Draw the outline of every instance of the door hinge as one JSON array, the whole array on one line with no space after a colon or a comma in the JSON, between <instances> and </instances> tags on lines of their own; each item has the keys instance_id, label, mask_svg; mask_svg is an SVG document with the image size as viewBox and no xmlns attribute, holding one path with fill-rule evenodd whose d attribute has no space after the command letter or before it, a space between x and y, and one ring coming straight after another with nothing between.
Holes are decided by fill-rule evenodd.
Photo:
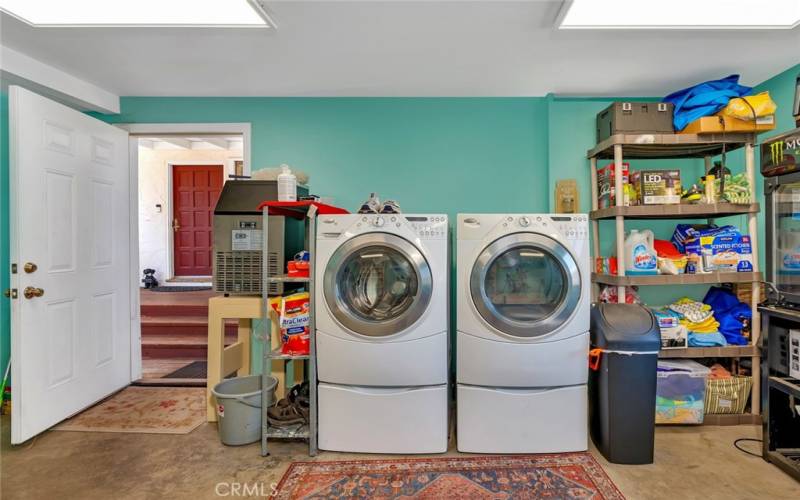
<instances>
[{"instance_id":1,"label":"door hinge","mask_svg":"<svg viewBox=\"0 0 800 500\"><path fill-rule=\"evenodd\" d=\"M12 263L11 266L11 274L17 274L18 270L17 265L16 263Z\"/></svg>"}]
</instances>

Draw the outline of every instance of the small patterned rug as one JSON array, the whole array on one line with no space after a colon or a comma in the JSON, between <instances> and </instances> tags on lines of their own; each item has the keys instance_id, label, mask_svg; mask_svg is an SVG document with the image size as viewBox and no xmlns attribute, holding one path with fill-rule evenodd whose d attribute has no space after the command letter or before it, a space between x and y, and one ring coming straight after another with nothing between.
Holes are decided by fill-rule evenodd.
<instances>
[{"instance_id":1,"label":"small patterned rug","mask_svg":"<svg viewBox=\"0 0 800 500\"><path fill-rule=\"evenodd\" d=\"M293 462L278 484L275 499L335 499L358 498L401 499L525 499L546 498L561 499L624 500L624 497L594 458L589 453L567 453L563 454L463 457L317 462Z\"/></svg>"},{"instance_id":2,"label":"small patterned rug","mask_svg":"<svg viewBox=\"0 0 800 500\"><path fill-rule=\"evenodd\" d=\"M131 386L56 426L52 430L63 431L180 434L187 434L203 423L206 417L205 388L181 387L141 387Z\"/></svg>"}]
</instances>

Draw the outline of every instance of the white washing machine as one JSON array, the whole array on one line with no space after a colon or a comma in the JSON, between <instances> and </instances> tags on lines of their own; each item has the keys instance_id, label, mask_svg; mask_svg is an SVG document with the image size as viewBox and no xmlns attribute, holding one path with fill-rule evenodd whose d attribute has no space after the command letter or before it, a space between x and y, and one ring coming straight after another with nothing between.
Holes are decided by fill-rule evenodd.
<instances>
[{"instance_id":1,"label":"white washing machine","mask_svg":"<svg viewBox=\"0 0 800 500\"><path fill-rule=\"evenodd\" d=\"M587 423L587 394L590 305L590 260L588 236L588 216L582 215L524 214L459 214L457 232L457 439L459 451L482 453L536 453L582 451L588 448Z\"/></svg>"},{"instance_id":2,"label":"white washing machine","mask_svg":"<svg viewBox=\"0 0 800 500\"><path fill-rule=\"evenodd\" d=\"M315 301L316 305L319 429L319 447L324 450L381 453L438 453L447 451L448 431L448 317L449 303L448 219L446 215L369 214L320 216L317 234Z\"/></svg>"}]
</instances>

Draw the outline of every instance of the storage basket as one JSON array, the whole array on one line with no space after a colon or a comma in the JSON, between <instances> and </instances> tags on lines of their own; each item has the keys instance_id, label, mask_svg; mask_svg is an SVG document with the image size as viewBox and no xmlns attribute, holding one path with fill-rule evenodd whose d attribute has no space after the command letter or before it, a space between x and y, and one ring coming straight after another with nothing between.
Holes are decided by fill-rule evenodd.
<instances>
[{"instance_id":1,"label":"storage basket","mask_svg":"<svg viewBox=\"0 0 800 500\"><path fill-rule=\"evenodd\" d=\"M704 405L706 414L740 414L744 413L752 385L752 377L748 376L733 376L732 378L724 379L707 379L706 384L705 401Z\"/></svg>"}]
</instances>

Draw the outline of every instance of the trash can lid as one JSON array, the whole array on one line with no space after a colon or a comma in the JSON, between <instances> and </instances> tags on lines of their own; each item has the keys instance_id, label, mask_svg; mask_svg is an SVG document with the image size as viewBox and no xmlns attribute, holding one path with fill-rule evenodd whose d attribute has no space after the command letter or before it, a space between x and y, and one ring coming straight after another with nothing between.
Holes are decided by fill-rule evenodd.
<instances>
[{"instance_id":1,"label":"trash can lid","mask_svg":"<svg viewBox=\"0 0 800 500\"><path fill-rule=\"evenodd\" d=\"M593 346L616 350L639 351L658 351L661 345L660 333L656 319L651 310L641 305L612 303L599 303L592 308L591 321L591 339Z\"/></svg>"}]
</instances>

